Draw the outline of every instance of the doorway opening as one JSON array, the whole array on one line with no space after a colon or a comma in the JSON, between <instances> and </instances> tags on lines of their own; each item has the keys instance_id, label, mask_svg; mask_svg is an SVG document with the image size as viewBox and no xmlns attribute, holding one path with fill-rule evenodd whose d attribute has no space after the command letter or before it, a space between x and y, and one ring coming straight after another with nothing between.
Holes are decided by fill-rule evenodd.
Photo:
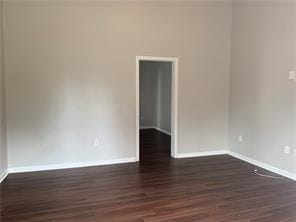
<instances>
[{"instance_id":1,"label":"doorway opening","mask_svg":"<svg viewBox=\"0 0 296 222\"><path fill-rule=\"evenodd\" d=\"M150 158L152 153L156 157L164 158L165 157L171 157L175 158L177 155L177 112L178 78L178 58L162 57L138 56L140 57L136 57L136 110L136 136L137 140L136 155L137 161L143 161L145 157Z\"/></svg>"}]
</instances>

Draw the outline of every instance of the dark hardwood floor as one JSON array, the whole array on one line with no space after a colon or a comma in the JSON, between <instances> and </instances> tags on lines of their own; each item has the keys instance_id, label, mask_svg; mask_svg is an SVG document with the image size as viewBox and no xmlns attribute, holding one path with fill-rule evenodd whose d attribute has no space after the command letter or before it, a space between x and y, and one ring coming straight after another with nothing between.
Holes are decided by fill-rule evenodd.
<instances>
[{"instance_id":1,"label":"dark hardwood floor","mask_svg":"<svg viewBox=\"0 0 296 222\"><path fill-rule=\"evenodd\" d=\"M126 222L155 221L187 222L192 221L211 222L220 221L229 222L233 221L238 222L256 221L261 222L296 222L296 183L287 179L271 179L258 176L253 173L254 166L226 155L175 160L170 158L169 143L171 138L154 130L146 130L141 132L141 163L135 163L52 171L17 174L10 175L1 185L1 222L29 221L56 222L91 222L95 221Z\"/></svg>"}]
</instances>

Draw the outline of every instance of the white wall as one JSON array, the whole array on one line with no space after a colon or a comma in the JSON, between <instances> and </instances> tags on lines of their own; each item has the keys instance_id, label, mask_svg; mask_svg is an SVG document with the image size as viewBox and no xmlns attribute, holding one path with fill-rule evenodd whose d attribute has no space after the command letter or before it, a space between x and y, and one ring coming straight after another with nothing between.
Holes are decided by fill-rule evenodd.
<instances>
[{"instance_id":1,"label":"white wall","mask_svg":"<svg viewBox=\"0 0 296 222\"><path fill-rule=\"evenodd\" d=\"M157 97L156 104L157 102L156 111L157 115L156 116L156 127L161 130L168 133L171 133L171 117L172 109L171 105L172 97L171 98L172 92L172 63L170 62L158 62L157 64L156 62L157 79L156 83L157 87Z\"/></svg>"},{"instance_id":2,"label":"white wall","mask_svg":"<svg viewBox=\"0 0 296 222\"><path fill-rule=\"evenodd\" d=\"M172 62L161 62L145 61L141 61L140 64L140 124L141 128L157 128L167 133L171 133L171 107L172 73Z\"/></svg>"},{"instance_id":3,"label":"white wall","mask_svg":"<svg viewBox=\"0 0 296 222\"><path fill-rule=\"evenodd\" d=\"M170 56L179 58L179 115L178 144L180 153L227 149L228 117L228 89L230 54L231 2L137 2L45 1L4 1L5 14L4 19L6 89L7 109L7 134L9 167L16 167L89 161L94 161L132 157L136 157L136 118L135 59L137 55ZM100 138L100 147L93 147L94 138Z\"/></svg>"},{"instance_id":4,"label":"white wall","mask_svg":"<svg viewBox=\"0 0 296 222\"><path fill-rule=\"evenodd\" d=\"M286 1L239 1L234 3L233 8L232 47L232 62L231 79L230 102L230 125L229 148L238 153L254 159L291 172L296 172L296 163L294 155L296 130L295 126L296 114L295 104L296 100L296 83L288 80L288 75L289 71L296 68L295 52L293 52L293 46L295 46L295 3ZM283 151L285 145L291 146L291 155L285 155ZM243 135L243 143L238 142L238 135Z\"/></svg>"},{"instance_id":5,"label":"white wall","mask_svg":"<svg viewBox=\"0 0 296 222\"><path fill-rule=\"evenodd\" d=\"M156 100L157 102L157 76L156 67L154 62L144 61L140 61L139 73L140 91L140 127L142 128L146 128L155 127L157 122L157 114L156 109L157 105Z\"/></svg>"},{"instance_id":6,"label":"white wall","mask_svg":"<svg viewBox=\"0 0 296 222\"><path fill-rule=\"evenodd\" d=\"M5 55L7 127L9 167L14 167L103 160L134 157L136 152L135 105L135 59L136 55L170 56L179 58L179 133L178 137L179 153L186 153L227 149L292 172L296 172L293 150L290 155L283 155L283 146L288 145L294 149L296 145L296 93L295 84L287 79L288 71L296 67L296 34L295 3L284 1L235 1L232 11L230 2L152 2L148 3L122 2L57 2L5 1L4 6L4 29ZM1 75L1 128L1 156L0 173L6 170L6 152L3 73L1 68ZM230 105L228 106L229 93L230 51L232 47L231 64ZM100 146L95 148L93 144L95 138L99 138ZM238 142L238 135L243 135L243 143Z\"/></svg>"},{"instance_id":7,"label":"white wall","mask_svg":"<svg viewBox=\"0 0 296 222\"><path fill-rule=\"evenodd\" d=\"M4 174L7 170L7 156L6 135L6 131L5 110L5 88L4 80L5 82L3 68L4 70L3 63L3 47L2 34L3 36L2 27L2 18L3 14L2 7L2 0L0 3L0 181Z\"/></svg>"}]
</instances>

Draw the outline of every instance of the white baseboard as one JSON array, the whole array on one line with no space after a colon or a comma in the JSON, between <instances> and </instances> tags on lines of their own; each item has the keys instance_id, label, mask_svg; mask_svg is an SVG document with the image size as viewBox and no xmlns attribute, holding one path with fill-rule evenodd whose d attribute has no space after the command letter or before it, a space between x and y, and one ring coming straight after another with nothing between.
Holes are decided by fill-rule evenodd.
<instances>
[{"instance_id":1,"label":"white baseboard","mask_svg":"<svg viewBox=\"0 0 296 222\"><path fill-rule=\"evenodd\" d=\"M203 156L222 155L227 154L233 157L241 160L247 162L256 166L272 172L277 174L288 178L296 181L296 174L278 168L262 162L256 160L251 158L237 153L232 151L226 150L217 150L215 151L196 152L194 153L185 153L177 154L176 158L182 158L199 157Z\"/></svg>"},{"instance_id":2,"label":"white baseboard","mask_svg":"<svg viewBox=\"0 0 296 222\"><path fill-rule=\"evenodd\" d=\"M236 158L244 161L257 166L264 169L280 175L291 179L296 181L296 174L278 168L262 162L256 160L251 158L237 153L232 151L228 151L228 154Z\"/></svg>"},{"instance_id":3,"label":"white baseboard","mask_svg":"<svg viewBox=\"0 0 296 222\"><path fill-rule=\"evenodd\" d=\"M198 157L205 156L222 155L227 154L227 150L216 150L214 151L206 151L202 152L186 153L180 153L176 155L176 158L183 158Z\"/></svg>"},{"instance_id":4,"label":"white baseboard","mask_svg":"<svg viewBox=\"0 0 296 222\"><path fill-rule=\"evenodd\" d=\"M8 173L15 173L34 172L39 171L54 170L65 169L76 168L85 167L96 166L107 165L116 164L127 163L136 162L136 158L135 157L131 157L131 158L118 159L108 160L103 160L91 162L77 162L73 163L57 164L43 165L35 166L17 167L13 167L8 169Z\"/></svg>"},{"instance_id":5,"label":"white baseboard","mask_svg":"<svg viewBox=\"0 0 296 222\"><path fill-rule=\"evenodd\" d=\"M140 129L154 129L159 131L170 136L171 136L171 133L167 131L156 126L142 126L144 127L140 127Z\"/></svg>"},{"instance_id":6,"label":"white baseboard","mask_svg":"<svg viewBox=\"0 0 296 222\"><path fill-rule=\"evenodd\" d=\"M0 176L0 182L1 184L3 180L4 182L4 180L8 175L8 171L3 172Z\"/></svg>"},{"instance_id":7,"label":"white baseboard","mask_svg":"<svg viewBox=\"0 0 296 222\"><path fill-rule=\"evenodd\" d=\"M141 126L140 129L155 129L155 126Z\"/></svg>"},{"instance_id":8,"label":"white baseboard","mask_svg":"<svg viewBox=\"0 0 296 222\"><path fill-rule=\"evenodd\" d=\"M95 166L115 164L126 163L137 162L135 157L130 158L118 159L108 160L104 160L92 162L81 162L61 164L42 165L38 166L18 167L9 168L8 170L0 175L0 183L11 173L16 173L31 172L40 171L53 170L64 169L75 168ZM227 154L233 157L249 163L259 167L280 175L291 179L296 181L296 174L278 168L251 158L237 153L232 151L222 150L216 150L214 151L197 152L191 153L185 153L177 154L175 158L183 158L198 157L205 156L222 155Z\"/></svg>"},{"instance_id":9,"label":"white baseboard","mask_svg":"<svg viewBox=\"0 0 296 222\"><path fill-rule=\"evenodd\" d=\"M170 136L171 136L171 133L165 130L158 127L155 127L155 129L161 132Z\"/></svg>"}]
</instances>

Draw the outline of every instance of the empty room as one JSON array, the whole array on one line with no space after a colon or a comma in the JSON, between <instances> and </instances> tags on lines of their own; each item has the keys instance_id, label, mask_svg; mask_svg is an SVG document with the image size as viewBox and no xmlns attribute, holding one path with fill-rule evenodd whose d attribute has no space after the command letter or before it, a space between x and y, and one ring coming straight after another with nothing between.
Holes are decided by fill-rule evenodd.
<instances>
[{"instance_id":1,"label":"empty room","mask_svg":"<svg viewBox=\"0 0 296 222\"><path fill-rule=\"evenodd\" d=\"M0 5L0 222L232 222L296 222L296 0L197 0L193 1L155 0L1 0Z\"/></svg>"}]
</instances>

